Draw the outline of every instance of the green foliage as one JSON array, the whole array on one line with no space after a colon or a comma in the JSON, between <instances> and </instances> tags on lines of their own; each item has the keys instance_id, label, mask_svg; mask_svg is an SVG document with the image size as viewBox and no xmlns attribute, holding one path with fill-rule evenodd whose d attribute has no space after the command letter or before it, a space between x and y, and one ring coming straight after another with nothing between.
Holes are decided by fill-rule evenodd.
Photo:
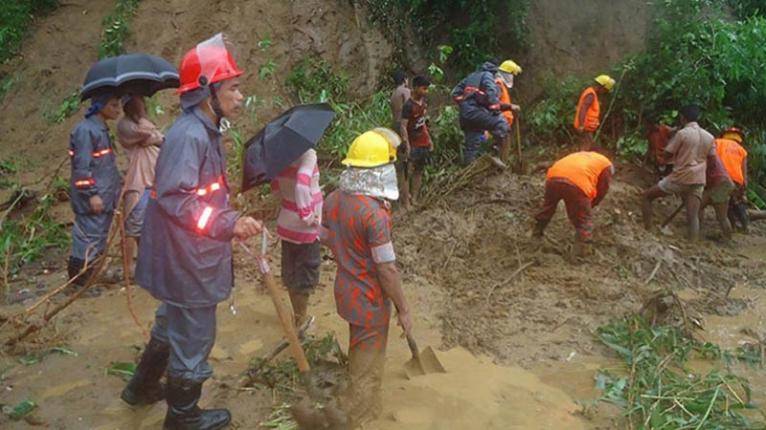
<instances>
[{"instance_id":1,"label":"green foliage","mask_svg":"<svg viewBox=\"0 0 766 430\"><path fill-rule=\"evenodd\" d=\"M52 111L45 112L45 116L48 121L53 124L59 124L79 111L81 101L80 100L79 91L75 91L68 96Z\"/></svg>"},{"instance_id":2,"label":"green foliage","mask_svg":"<svg viewBox=\"0 0 766 430\"><path fill-rule=\"evenodd\" d=\"M273 77L276 70L276 63L270 57L266 62L259 67L258 75L260 80L265 80Z\"/></svg>"},{"instance_id":3,"label":"green foliage","mask_svg":"<svg viewBox=\"0 0 766 430\"><path fill-rule=\"evenodd\" d=\"M766 2L763 0L728 0L728 4L736 16L740 19L745 19L754 16L766 16Z\"/></svg>"},{"instance_id":4,"label":"green foliage","mask_svg":"<svg viewBox=\"0 0 766 430\"><path fill-rule=\"evenodd\" d=\"M0 64L4 63L17 54L23 38L30 27L35 15L41 15L49 12L55 9L59 4L58 0L8 0L3 2L2 7L0 7Z\"/></svg>"},{"instance_id":5,"label":"green foliage","mask_svg":"<svg viewBox=\"0 0 766 430\"><path fill-rule=\"evenodd\" d=\"M330 100L339 101L344 100L347 95L349 83L349 78L346 74L334 71L331 65L326 61L317 57L311 57L304 59L296 65L286 79L286 85L292 91L294 96L300 103L323 102Z\"/></svg>"},{"instance_id":6,"label":"green foliage","mask_svg":"<svg viewBox=\"0 0 766 430\"><path fill-rule=\"evenodd\" d=\"M373 128L380 127L390 127L391 121L391 113L389 103L389 94L382 91L374 94L369 98L364 100L351 102L339 102L329 101L337 115L333 123L318 146L321 153L330 155L336 159L342 159L351 143L358 135Z\"/></svg>"},{"instance_id":7,"label":"green foliage","mask_svg":"<svg viewBox=\"0 0 766 430\"><path fill-rule=\"evenodd\" d=\"M687 364L690 359L721 359L721 351L717 346L707 343L703 344L687 336L678 328L669 326L652 327L642 317L634 315L602 326L597 331L598 340L619 355L625 362L627 374L603 371L598 374L596 382L598 388L602 390L601 400L624 408L628 420L633 422L638 429L764 429L764 423L751 421L740 412L753 408L750 402L750 389L748 381L731 373L715 369L703 375L693 371Z\"/></svg>"},{"instance_id":8,"label":"green foliage","mask_svg":"<svg viewBox=\"0 0 766 430\"><path fill-rule=\"evenodd\" d=\"M99 58L113 57L125 53L124 41L128 34L130 21L138 6L141 0L116 0L115 10L103 20L103 27L102 40L99 46Z\"/></svg>"},{"instance_id":9,"label":"green foliage","mask_svg":"<svg viewBox=\"0 0 766 430\"><path fill-rule=\"evenodd\" d=\"M529 6L529 0L353 0L365 7L369 14L371 20L379 25L398 50L399 63L406 63L404 36L408 27L414 28L416 35L428 45L433 46L439 43L445 43L453 47L455 52L451 59L451 65L461 72L472 71L482 62L499 54L502 48L513 47L515 53L519 53L528 47L526 20Z\"/></svg>"},{"instance_id":10,"label":"green foliage","mask_svg":"<svg viewBox=\"0 0 766 430\"><path fill-rule=\"evenodd\" d=\"M572 137L571 133L573 120L580 91L585 87L585 83L573 78L562 80L551 78L545 82L541 101L537 102L528 112L521 112L524 123L528 130L530 140L540 144L566 143L571 141Z\"/></svg>"},{"instance_id":11,"label":"green foliage","mask_svg":"<svg viewBox=\"0 0 766 430\"><path fill-rule=\"evenodd\" d=\"M4 256L8 255L10 264L9 271L15 274L25 264L40 258L51 248L64 248L69 244L69 238L65 226L56 220L50 212L54 202L53 196L45 195L40 200L37 206L31 215L16 219L7 219L0 227L0 255ZM17 192L25 192L23 189Z\"/></svg>"}]
</instances>

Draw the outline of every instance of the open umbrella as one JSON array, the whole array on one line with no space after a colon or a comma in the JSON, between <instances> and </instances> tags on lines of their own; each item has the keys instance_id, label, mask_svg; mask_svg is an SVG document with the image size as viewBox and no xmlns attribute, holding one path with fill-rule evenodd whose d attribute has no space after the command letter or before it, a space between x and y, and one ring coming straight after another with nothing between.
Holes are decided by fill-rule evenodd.
<instances>
[{"instance_id":1,"label":"open umbrella","mask_svg":"<svg viewBox=\"0 0 766 430\"><path fill-rule=\"evenodd\" d=\"M247 142L243 162L243 180L242 191L270 181L305 152L316 145L335 116L333 109L326 103L295 106L270 122L251 139Z\"/></svg>"},{"instance_id":2,"label":"open umbrella","mask_svg":"<svg viewBox=\"0 0 766 430\"><path fill-rule=\"evenodd\" d=\"M145 96L150 96L162 89L178 87L180 83L178 71L175 66L162 58L148 54L134 53L107 58L99 61L90 68L86 76L81 92L81 99L84 100L105 91L128 93Z\"/></svg>"}]
</instances>

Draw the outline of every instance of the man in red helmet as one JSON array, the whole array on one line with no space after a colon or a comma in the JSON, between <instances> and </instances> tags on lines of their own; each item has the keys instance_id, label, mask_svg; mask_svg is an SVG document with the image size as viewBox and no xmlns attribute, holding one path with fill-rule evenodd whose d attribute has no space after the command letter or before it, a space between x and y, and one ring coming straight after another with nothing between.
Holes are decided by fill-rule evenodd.
<instances>
[{"instance_id":1,"label":"man in red helmet","mask_svg":"<svg viewBox=\"0 0 766 430\"><path fill-rule=\"evenodd\" d=\"M131 404L148 404L158 401L165 395L168 405L163 429L207 430L224 428L231 421L231 415L227 409L202 410L197 406L203 382L213 374L207 359L216 338L216 305L229 296L233 283L232 238L245 239L261 232L261 224L253 218L239 215L229 204L229 193L220 127L221 119L237 115L243 99L238 78L242 73L225 47L222 36L218 35L188 52L181 62L181 104L183 111L168 132L157 162L155 183L147 209L140 244L135 278L138 284L162 302L157 311L151 339L142 356L134 377L122 393L122 399ZM167 388L163 394L159 381L167 366Z\"/></svg>"}]
</instances>

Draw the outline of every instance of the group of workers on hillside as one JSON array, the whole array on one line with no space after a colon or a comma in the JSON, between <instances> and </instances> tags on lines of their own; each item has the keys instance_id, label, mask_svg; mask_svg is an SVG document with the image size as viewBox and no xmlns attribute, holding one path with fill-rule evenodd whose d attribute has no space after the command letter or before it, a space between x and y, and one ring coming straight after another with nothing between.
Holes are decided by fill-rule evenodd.
<instances>
[{"instance_id":1,"label":"group of workers on hillside","mask_svg":"<svg viewBox=\"0 0 766 430\"><path fill-rule=\"evenodd\" d=\"M102 93L92 98L89 110L71 134L71 206L76 215L68 274L82 286L90 280L93 261L104 252L113 218L122 200L126 233L138 247L134 277L137 283L160 301L148 343L141 356L134 375L120 395L130 405L149 405L165 399L168 406L163 428L190 430L225 428L232 418L228 409L203 410L198 406L204 382L213 374L208 359L216 338L216 306L230 296L234 281L233 272L232 240L244 240L265 232L262 223L231 208L221 123L240 114L243 100L239 78L243 74L225 44L211 44L206 41L184 54L180 67L180 113L164 136L147 117L144 98L129 94ZM338 267L334 291L338 313L349 325L349 370L351 383L342 403L342 425L350 428L379 412L380 391L392 304L396 306L398 323L407 334L413 325L410 310L402 290L391 233L390 202L398 199L397 174L393 162L402 139L391 129L379 128L359 135L350 146L337 189L324 200L320 187L316 152L309 148L270 183L281 205L276 230L282 245L282 279L287 287L297 326L311 320L307 312L309 297L319 280L320 240L333 252ZM413 100L408 97L401 107L407 119L408 143L427 152L431 144L425 126L425 96L429 83L417 80ZM124 184L116 163L107 123L119 119L116 136L128 155L128 170ZM428 154L414 154L413 159L427 158Z\"/></svg>"},{"instance_id":2,"label":"group of workers on hillside","mask_svg":"<svg viewBox=\"0 0 766 430\"><path fill-rule=\"evenodd\" d=\"M198 405L203 383L213 374L208 359L216 338L216 306L229 297L234 283L232 242L265 233L262 223L231 208L221 123L240 114L243 100L239 78L244 74L223 42L189 50L180 62L180 113L164 136L148 118L142 96L108 93L94 97L87 113L71 134L71 205L75 214L68 274L82 284L89 280L89 264L105 250L107 236L122 192L125 229L137 249L135 281L160 301L150 336L134 375L120 396L129 405L147 405L165 399L168 405L163 429L221 429L230 423L231 415L227 409L202 410ZM319 281L320 242L330 249L337 265L334 293L338 314L348 323L350 388L342 403L344 425L350 428L379 413L380 393L392 302L405 335L412 330L411 310L403 293L392 238L391 202L402 199L403 206L419 198L424 170L435 148L428 128L426 96L431 82L419 75L410 84L402 72L393 76L397 85L391 98L393 129L377 128L361 134L350 144L337 189L324 198L320 186L316 150L309 149L271 181L272 191L281 203L276 226L282 249L282 278L290 297L297 326L309 322L308 301ZM700 213L705 204L713 204L725 234L731 235L726 212L741 213L742 193L747 184L746 152L741 146L743 134L730 128L718 142L698 125L699 108L690 105L681 110L681 129L668 131L663 157L673 168L669 175L644 193L644 222L650 227L652 200L672 193L685 200L690 238L698 237ZM591 210L606 197L615 165L591 145L601 120L599 96L611 91L616 81L602 74L581 95L573 125L581 137L579 150L555 162L547 172L542 209L535 215L534 236L541 237L562 199L575 230L575 250L578 255L588 255L593 231ZM510 60L501 63L487 62L457 85L451 93L460 110L460 125L465 135L464 162L477 160L487 133L494 137L499 153L507 152L509 132L520 107L512 103L509 91L523 69ZM125 184L118 170L107 123L119 119L116 136L130 158Z\"/></svg>"}]
</instances>

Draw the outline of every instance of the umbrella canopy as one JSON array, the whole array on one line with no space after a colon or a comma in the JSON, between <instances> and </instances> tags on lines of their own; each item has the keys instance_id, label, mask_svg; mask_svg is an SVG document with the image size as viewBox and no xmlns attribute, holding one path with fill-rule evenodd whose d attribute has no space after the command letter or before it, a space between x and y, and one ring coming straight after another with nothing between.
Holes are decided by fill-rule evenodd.
<instances>
[{"instance_id":1,"label":"umbrella canopy","mask_svg":"<svg viewBox=\"0 0 766 430\"><path fill-rule=\"evenodd\" d=\"M316 145L335 116L333 109L326 103L295 106L270 122L251 139L247 142L243 162L243 180L242 191L270 181L305 152Z\"/></svg>"},{"instance_id":2,"label":"umbrella canopy","mask_svg":"<svg viewBox=\"0 0 766 430\"><path fill-rule=\"evenodd\" d=\"M178 87L180 83L177 68L162 58L148 54L134 53L103 59L94 64L87 73L81 92L81 99L84 100L104 91L127 93L138 95L149 96L162 89Z\"/></svg>"}]
</instances>

